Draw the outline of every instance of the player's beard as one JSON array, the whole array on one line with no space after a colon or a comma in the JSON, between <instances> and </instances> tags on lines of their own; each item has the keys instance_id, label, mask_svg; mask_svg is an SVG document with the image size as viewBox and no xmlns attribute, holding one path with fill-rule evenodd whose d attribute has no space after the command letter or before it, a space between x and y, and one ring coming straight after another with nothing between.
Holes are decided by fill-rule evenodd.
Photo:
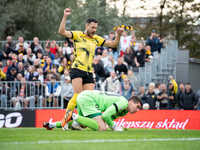
<instances>
[{"instance_id":1,"label":"player's beard","mask_svg":"<svg viewBox=\"0 0 200 150\"><path fill-rule=\"evenodd\" d=\"M93 37L95 33L96 32L90 32L88 29L87 31L87 35L91 37Z\"/></svg>"}]
</instances>

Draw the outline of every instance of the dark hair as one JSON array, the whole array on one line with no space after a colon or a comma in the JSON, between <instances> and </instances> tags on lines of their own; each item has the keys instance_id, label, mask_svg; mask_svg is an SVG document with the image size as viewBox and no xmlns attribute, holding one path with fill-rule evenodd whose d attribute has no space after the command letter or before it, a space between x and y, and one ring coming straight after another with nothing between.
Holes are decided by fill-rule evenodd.
<instances>
[{"instance_id":1,"label":"dark hair","mask_svg":"<svg viewBox=\"0 0 200 150\"><path fill-rule=\"evenodd\" d=\"M190 83L186 83L186 85L192 85Z\"/></svg>"},{"instance_id":2,"label":"dark hair","mask_svg":"<svg viewBox=\"0 0 200 150\"><path fill-rule=\"evenodd\" d=\"M48 45L44 47L47 49L50 49L50 46Z\"/></svg>"},{"instance_id":3,"label":"dark hair","mask_svg":"<svg viewBox=\"0 0 200 150\"><path fill-rule=\"evenodd\" d=\"M185 86L186 85L182 82L180 83L179 84L179 85L182 84Z\"/></svg>"},{"instance_id":4,"label":"dark hair","mask_svg":"<svg viewBox=\"0 0 200 150\"><path fill-rule=\"evenodd\" d=\"M68 45L68 41L64 41L64 45L66 42Z\"/></svg>"},{"instance_id":5,"label":"dark hair","mask_svg":"<svg viewBox=\"0 0 200 150\"><path fill-rule=\"evenodd\" d=\"M155 86L155 88L158 88L160 85L160 83L156 83Z\"/></svg>"},{"instance_id":6,"label":"dark hair","mask_svg":"<svg viewBox=\"0 0 200 150\"><path fill-rule=\"evenodd\" d=\"M143 103L141 99L139 98L141 97L136 96L132 96L127 100L129 101L133 100L134 103L140 103L142 108L143 104Z\"/></svg>"},{"instance_id":7,"label":"dark hair","mask_svg":"<svg viewBox=\"0 0 200 150\"><path fill-rule=\"evenodd\" d=\"M91 22L98 23L98 20L94 18L90 18L86 20L86 24L90 24Z\"/></svg>"}]
</instances>

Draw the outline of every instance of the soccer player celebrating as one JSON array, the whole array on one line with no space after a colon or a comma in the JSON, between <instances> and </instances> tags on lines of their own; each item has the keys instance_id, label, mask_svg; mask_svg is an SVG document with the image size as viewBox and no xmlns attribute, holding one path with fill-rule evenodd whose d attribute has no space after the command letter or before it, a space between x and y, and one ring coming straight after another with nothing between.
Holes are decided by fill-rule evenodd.
<instances>
[{"instance_id":1,"label":"soccer player celebrating","mask_svg":"<svg viewBox=\"0 0 200 150\"><path fill-rule=\"evenodd\" d=\"M140 108L141 108L143 104L141 100L138 96L133 96L126 100L123 96L119 96L108 92L104 92L95 90L87 90L80 93L77 99L77 106L78 114L73 113L69 114L69 118L68 121L73 120L74 120L81 124L82 126L91 128L92 130L99 131L103 131L107 130L106 124L114 131L123 131L123 127L117 127L117 125L112 121L117 118L124 116L129 112L132 114L138 112ZM48 123L48 128L53 129L57 125L54 123ZM101 113L104 112L103 114Z\"/></svg>"},{"instance_id":2,"label":"soccer player celebrating","mask_svg":"<svg viewBox=\"0 0 200 150\"><path fill-rule=\"evenodd\" d=\"M68 104L65 115L61 123L62 128L67 123L70 118L69 116L71 116L77 102L76 101L78 94L82 92L84 90L94 90L95 85L94 83L92 71L92 67L95 50L96 46L100 46L111 47L113 48L117 46L120 40L120 38L124 30L123 28L119 28L117 29L117 33L118 33L114 41L107 41L105 40L101 37L95 34L96 33L98 20L96 19L91 18L87 19L86 24L86 28L84 32L80 31L74 31L70 32L65 29L65 23L68 16L71 12L71 9L67 8L64 11L64 15L60 25L59 32L62 35L68 38L69 38L73 39L74 47L74 59L70 72L70 76L72 81L72 85L74 90L74 94ZM43 124L44 128L47 125Z\"/></svg>"}]
</instances>

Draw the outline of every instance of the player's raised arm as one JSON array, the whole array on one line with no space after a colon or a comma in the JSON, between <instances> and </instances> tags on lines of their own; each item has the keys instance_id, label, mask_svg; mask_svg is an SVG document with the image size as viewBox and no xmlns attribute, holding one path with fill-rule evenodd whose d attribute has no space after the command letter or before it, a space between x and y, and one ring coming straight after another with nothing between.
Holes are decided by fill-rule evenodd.
<instances>
[{"instance_id":1,"label":"player's raised arm","mask_svg":"<svg viewBox=\"0 0 200 150\"><path fill-rule=\"evenodd\" d=\"M106 40L103 46L108 47L112 47L113 48L117 47L117 46L119 43L121 36L124 31L124 29L122 28L118 28L117 31L117 35L114 41L110 41Z\"/></svg>"},{"instance_id":2,"label":"player's raised arm","mask_svg":"<svg viewBox=\"0 0 200 150\"><path fill-rule=\"evenodd\" d=\"M65 27L66 20L69 15L70 15L71 11L72 10L68 8L67 7L64 11L63 19L62 19L59 30L59 34L60 34L68 38L72 38L72 36L71 32L66 30Z\"/></svg>"}]
</instances>

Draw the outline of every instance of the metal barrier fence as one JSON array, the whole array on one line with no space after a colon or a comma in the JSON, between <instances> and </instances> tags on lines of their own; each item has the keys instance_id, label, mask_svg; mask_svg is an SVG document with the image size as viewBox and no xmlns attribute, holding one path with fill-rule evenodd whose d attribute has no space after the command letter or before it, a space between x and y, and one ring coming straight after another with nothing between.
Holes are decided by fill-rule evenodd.
<instances>
[{"instance_id":1,"label":"metal barrier fence","mask_svg":"<svg viewBox=\"0 0 200 150\"><path fill-rule=\"evenodd\" d=\"M0 98L1 102L0 109L6 109L4 110L15 109L63 109L63 100L64 102L63 95L64 94L62 91L64 83L63 81L59 81L53 82L46 81L42 82L38 81L25 82L15 81L1 81L0 84Z\"/></svg>"},{"instance_id":2,"label":"metal barrier fence","mask_svg":"<svg viewBox=\"0 0 200 150\"><path fill-rule=\"evenodd\" d=\"M43 49L45 49L45 45L47 41L41 40L43 41L39 41L39 42L41 45ZM64 41L56 41L58 45L63 47L63 45ZM6 41L0 41L0 50L1 50L4 43L6 43ZM28 41L24 41L30 44L34 41L26 40ZM136 42L143 42L141 40L137 40ZM164 45L168 43L168 41L166 41L165 40ZM14 40L14 41L12 42L17 43L19 42Z\"/></svg>"},{"instance_id":3,"label":"metal barrier fence","mask_svg":"<svg viewBox=\"0 0 200 150\"><path fill-rule=\"evenodd\" d=\"M47 41L39 41L39 42L41 45L43 49L45 49L45 45ZM63 48L63 45L64 41L56 41L58 45L58 46L62 46ZM4 43L6 43L6 41L0 41L0 50L1 50ZM34 41L24 41L30 44ZM18 43L18 41L13 41L14 43Z\"/></svg>"},{"instance_id":4,"label":"metal barrier fence","mask_svg":"<svg viewBox=\"0 0 200 150\"><path fill-rule=\"evenodd\" d=\"M156 82L162 83L166 83L170 74L171 75L176 79L176 62L178 59L178 41L174 40L171 40L166 43L165 48L161 49L161 54L157 57L159 58L152 58L149 64L148 62L145 63L145 67L140 67L138 73L134 73L138 76L139 82L139 86L144 86L147 88L150 82L158 83Z\"/></svg>"},{"instance_id":5,"label":"metal barrier fence","mask_svg":"<svg viewBox=\"0 0 200 150\"><path fill-rule=\"evenodd\" d=\"M36 81L27 82L15 81L1 81L0 84L0 109L7 110L11 110L16 109L14 110L27 109L62 109L66 107L68 102L69 101L71 97L65 98L64 95L65 95L64 90L65 82L63 81L42 81L44 82ZM101 82L96 82L95 86L95 90L102 90L103 82L99 81ZM122 87L120 81L119 83L119 90L118 94L122 96ZM137 85L137 81L135 80L136 81L131 81L131 83L133 87Z\"/></svg>"}]
</instances>

